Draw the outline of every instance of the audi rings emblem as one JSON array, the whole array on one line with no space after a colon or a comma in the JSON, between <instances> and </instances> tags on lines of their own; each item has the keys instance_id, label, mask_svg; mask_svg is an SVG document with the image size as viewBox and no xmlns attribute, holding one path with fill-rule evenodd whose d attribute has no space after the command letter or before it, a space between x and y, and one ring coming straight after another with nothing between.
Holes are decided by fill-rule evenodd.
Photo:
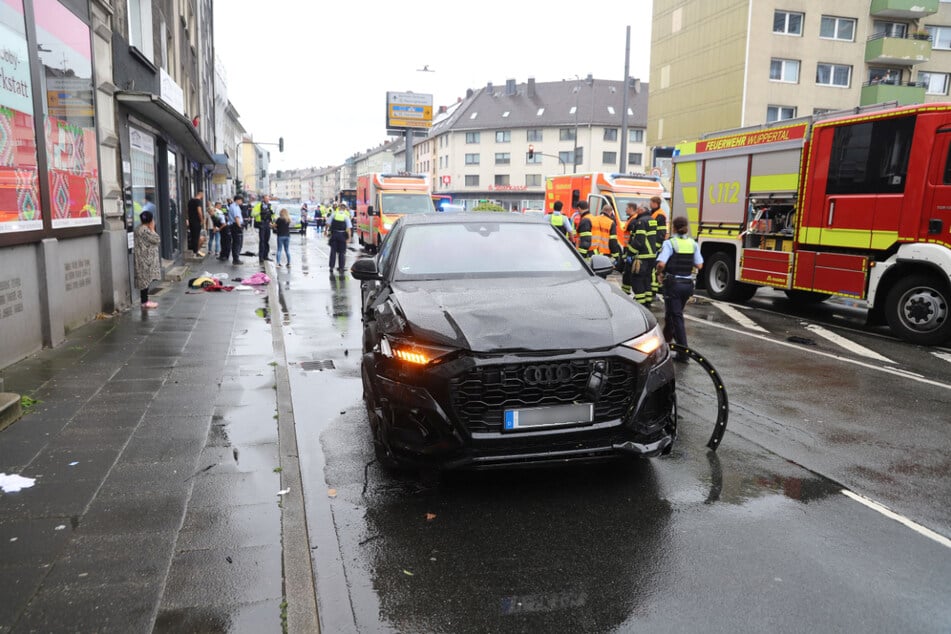
<instances>
[{"instance_id":1,"label":"audi rings emblem","mask_svg":"<svg viewBox=\"0 0 951 634\"><path fill-rule=\"evenodd\" d=\"M553 364L549 365L532 366L525 368L523 372L523 379L526 384L534 386L550 386L570 382L572 375L572 370L570 365L566 364Z\"/></svg>"}]
</instances>

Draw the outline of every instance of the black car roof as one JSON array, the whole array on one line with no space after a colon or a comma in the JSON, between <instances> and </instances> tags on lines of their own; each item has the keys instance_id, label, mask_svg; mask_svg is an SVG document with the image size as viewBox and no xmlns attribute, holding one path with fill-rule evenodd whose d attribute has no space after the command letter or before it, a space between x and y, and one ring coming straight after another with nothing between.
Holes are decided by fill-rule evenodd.
<instances>
[{"instance_id":1,"label":"black car roof","mask_svg":"<svg viewBox=\"0 0 951 634\"><path fill-rule=\"evenodd\" d=\"M535 214L525 214L510 212L443 212L432 214L415 214L402 216L401 221L404 226L408 226L420 224L453 224L478 222L535 224L547 219L547 216Z\"/></svg>"}]
</instances>

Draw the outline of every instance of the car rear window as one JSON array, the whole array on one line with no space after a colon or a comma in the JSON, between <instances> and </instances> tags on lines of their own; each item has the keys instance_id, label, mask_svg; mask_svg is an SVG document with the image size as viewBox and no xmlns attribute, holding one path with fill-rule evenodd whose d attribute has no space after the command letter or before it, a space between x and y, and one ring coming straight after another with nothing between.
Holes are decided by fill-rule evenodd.
<instances>
[{"instance_id":1,"label":"car rear window","mask_svg":"<svg viewBox=\"0 0 951 634\"><path fill-rule=\"evenodd\" d=\"M518 223L479 222L475 223L430 224L405 227L396 262L396 275L398 279L456 277L460 276L565 275L574 277L587 273L579 256L547 223Z\"/></svg>"}]
</instances>

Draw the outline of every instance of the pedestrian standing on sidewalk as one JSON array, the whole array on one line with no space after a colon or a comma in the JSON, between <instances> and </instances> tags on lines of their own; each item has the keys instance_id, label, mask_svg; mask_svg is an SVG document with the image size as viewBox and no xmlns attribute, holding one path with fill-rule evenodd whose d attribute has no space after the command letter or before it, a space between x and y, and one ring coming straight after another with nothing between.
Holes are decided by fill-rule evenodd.
<instances>
[{"instance_id":1,"label":"pedestrian standing on sidewalk","mask_svg":"<svg viewBox=\"0 0 951 634\"><path fill-rule=\"evenodd\" d=\"M238 265L243 263L239 258L243 244L243 227L244 221L242 207L244 200L242 195L236 195L233 204L229 207L228 216L228 227L231 233L231 252L233 264ZM226 252L222 258L227 259Z\"/></svg>"},{"instance_id":2,"label":"pedestrian standing on sidewalk","mask_svg":"<svg viewBox=\"0 0 951 634\"><path fill-rule=\"evenodd\" d=\"M148 291L152 281L161 278L159 252L160 238L156 232L154 216L151 211L143 211L140 215L141 224L134 230L134 279L136 288L140 290L141 309L148 309L157 308L158 304L153 301L149 300Z\"/></svg>"},{"instance_id":3,"label":"pedestrian standing on sidewalk","mask_svg":"<svg viewBox=\"0 0 951 634\"><path fill-rule=\"evenodd\" d=\"M269 256L270 246L271 227L274 220L274 214L269 199L268 195L265 194L260 204L260 212L257 220L258 224L259 236L258 255L260 263L272 260Z\"/></svg>"},{"instance_id":4,"label":"pedestrian standing on sidewalk","mask_svg":"<svg viewBox=\"0 0 951 634\"><path fill-rule=\"evenodd\" d=\"M679 216L673 219L672 227L675 234L664 242L657 257L656 268L664 293L665 307L665 321L663 330L665 338L668 342L673 341L683 346L687 346L687 342L683 312L685 305L694 292L693 272L703 268L703 259L696 241L687 235L689 223L685 217ZM686 363L688 359L682 354L677 354L675 361Z\"/></svg>"},{"instance_id":5,"label":"pedestrian standing on sidewalk","mask_svg":"<svg viewBox=\"0 0 951 634\"><path fill-rule=\"evenodd\" d=\"M352 225L349 210L346 202L339 202L336 210L330 217L330 221L327 233L330 247L330 257L329 262L331 276L336 258L338 261L338 273L344 273L347 245L350 240Z\"/></svg>"},{"instance_id":6,"label":"pedestrian standing on sidewalk","mask_svg":"<svg viewBox=\"0 0 951 634\"><path fill-rule=\"evenodd\" d=\"M188 232L188 247L193 253L195 257L203 257L204 254L200 251L200 242L201 230L204 224L203 209L203 190L198 190L193 198L188 201L186 221Z\"/></svg>"},{"instance_id":7,"label":"pedestrian standing on sidewalk","mask_svg":"<svg viewBox=\"0 0 951 634\"><path fill-rule=\"evenodd\" d=\"M209 253L213 253L216 257L220 257L221 245L221 230L225 223L225 217L223 212L221 203L218 201L210 211L208 224L209 246L208 244Z\"/></svg>"},{"instance_id":8,"label":"pedestrian standing on sidewalk","mask_svg":"<svg viewBox=\"0 0 951 634\"><path fill-rule=\"evenodd\" d=\"M277 219L273 225L277 238L277 248L275 260L279 268L282 265L280 259L282 248L285 255L286 265L289 269L290 265L289 244L291 231L290 230L291 220L287 208L282 208Z\"/></svg>"},{"instance_id":9,"label":"pedestrian standing on sidewalk","mask_svg":"<svg viewBox=\"0 0 951 634\"><path fill-rule=\"evenodd\" d=\"M306 237L307 230L308 216L308 208L306 203L304 203L301 209L300 216L300 234L304 237Z\"/></svg>"}]
</instances>

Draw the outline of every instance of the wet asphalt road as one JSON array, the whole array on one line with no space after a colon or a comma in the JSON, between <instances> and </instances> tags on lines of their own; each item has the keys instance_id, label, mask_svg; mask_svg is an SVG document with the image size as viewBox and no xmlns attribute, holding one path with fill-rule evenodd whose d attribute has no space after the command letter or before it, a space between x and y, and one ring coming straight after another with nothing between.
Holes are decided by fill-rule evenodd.
<instances>
[{"instance_id":1,"label":"wet asphalt road","mask_svg":"<svg viewBox=\"0 0 951 634\"><path fill-rule=\"evenodd\" d=\"M947 631L951 625L951 549L844 496L843 485L880 502L945 536L951 534L949 510L947 404L951 398L951 365L927 350L866 334L850 337L879 351L889 361L873 360L819 339L815 345L791 343L789 337L816 338L803 319L758 310L744 311L764 332L737 323L715 305L704 302L689 306L691 343L712 359L728 385L731 403L730 430L717 454L705 450L713 409L712 389L697 365L677 369L682 431L671 457L604 466L454 475L435 487L386 475L374 461L359 379L359 285L355 280L328 276L325 243L312 235L304 248L295 243L293 270L277 274L321 622L324 631L482 632L487 631L838 631Z\"/></svg>"}]
</instances>

